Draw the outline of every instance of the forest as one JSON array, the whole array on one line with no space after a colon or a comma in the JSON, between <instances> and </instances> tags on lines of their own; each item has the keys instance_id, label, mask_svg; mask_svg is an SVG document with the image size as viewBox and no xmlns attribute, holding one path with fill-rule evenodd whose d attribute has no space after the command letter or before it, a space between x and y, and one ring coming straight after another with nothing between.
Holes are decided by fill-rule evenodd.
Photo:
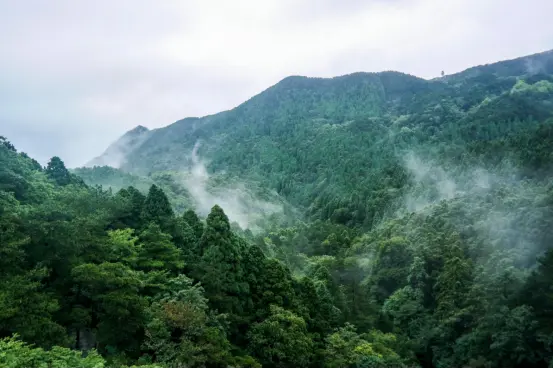
<instances>
[{"instance_id":1,"label":"forest","mask_svg":"<svg viewBox=\"0 0 553 369\"><path fill-rule=\"evenodd\" d=\"M233 110L208 117L187 119L156 131L139 130L140 138L117 168L99 165L69 170L60 157L53 157L44 167L1 136L0 145L0 367L547 367L553 365L553 232L553 58L547 53L533 57L542 64L541 73L528 73L525 59L501 62L430 81L394 72L358 74L332 79L290 77ZM237 210L215 203L207 210L198 208L198 192L186 184L190 151L200 140L199 157L208 157L206 192L236 181L242 181L259 208L283 209L241 224L231 216Z\"/></svg>"}]
</instances>

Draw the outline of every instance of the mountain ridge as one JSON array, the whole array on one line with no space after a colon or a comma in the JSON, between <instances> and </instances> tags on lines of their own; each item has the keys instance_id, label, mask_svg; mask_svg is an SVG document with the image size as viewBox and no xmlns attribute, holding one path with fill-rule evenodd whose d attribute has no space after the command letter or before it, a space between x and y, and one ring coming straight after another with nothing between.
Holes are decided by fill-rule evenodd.
<instances>
[{"instance_id":1,"label":"mountain ridge","mask_svg":"<svg viewBox=\"0 0 553 369\"><path fill-rule=\"evenodd\" d=\"M332 80L361 75L372 75L393 74L407 76L422 81L445 81L468 75L476 71L480 71L500 65L507 65L525 60L530 60L546 56L550 57L553 56L553 49L506 60L501 60L496 62L477 65L455 73L441 77L436 77L428 79L400 71L392 70L386 70L378 72L367 72L361 71L330 77L323 77L299 75L292 75L285 77L273 85L260 92L233 108L227 109L216 113L198 117L192 116L181 119L167 125L153 129L156 130L166 128L174 124L187 120L205 119L223 113L231 111L235 109L268 91L278 86L280 86L292 80L316 80L320 81L327 80ZM119 139L132 132L140 128L146 128L138 125L121 136ZM553 62L549 61L545 68L550 71L553 70ZM518 75L523 75L522 70Z\"/></svg>"},{"instance_id":2,"label":"mountain ridge","mask_svg":"<svg viewBox=\"0 0 553 369\"><path fill-rule=\"evenodd\" d=\"M206 162L206 171L212 174L224 172L248 182L256 182L275 191L312 216L337 219L347 223L373 224L380 215L368 208L386 208L394 205L409 182L404 166L404 156L413 151L420 153L441 151L441 158L455 158L480 141L493 141L544 122L553 115L552 94L548 87L553 79L553 51L472 68L437 80L428 80L400 72L360 72L329 78L289 76L232 109L203 117L189 117L146 133L132 145L114 146L124 148L119 168L132 174L143 175L166 171L187 172L193 167L192 150L201 142L196 154ZM372 198L385 188L395 188L396 192L379 205L371 204ZM526 81L523 89L518 88L519 81Z\"/></svg>"}]
</instances>

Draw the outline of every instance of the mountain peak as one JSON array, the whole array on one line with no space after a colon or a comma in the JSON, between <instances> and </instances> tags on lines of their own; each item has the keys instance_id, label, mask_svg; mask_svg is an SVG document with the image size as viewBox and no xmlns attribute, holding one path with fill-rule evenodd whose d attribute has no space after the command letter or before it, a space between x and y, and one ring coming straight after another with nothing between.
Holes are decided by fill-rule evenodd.
<instances>
[{"instance_id":1,"label":"mountain peak","mask_svg":"<svg viewBox=\"0 0 553 369\"><path fill-rule=\"evenodd\" d=\"M86 164L85 167L102 166L107 165L112 167L119 168L125 161L127 155L142 144L147 138L151 131L147 128L141 125L138 125L121 136L121 137L111 144L103 154L95 158Z\"/></svg>"},{"instance_id":2,"label":"mountain peak","mask_svg":"<svg viewBox=\"0 0 553 369\"><path fill-rule=\"evenodd\" d=\"M149 130L147 127L140 125L139 125L127 132L127 134L130 133L136 134L136 133L140 134L146 132L150 131Z\"/></svg>"}]
</instances>

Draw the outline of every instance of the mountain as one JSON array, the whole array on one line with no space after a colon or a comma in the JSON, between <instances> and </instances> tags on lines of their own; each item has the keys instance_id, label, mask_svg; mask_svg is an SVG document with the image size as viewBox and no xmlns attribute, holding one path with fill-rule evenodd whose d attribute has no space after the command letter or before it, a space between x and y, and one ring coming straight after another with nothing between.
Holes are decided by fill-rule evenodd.
<instances>
[{"instance_id":1,"label":"mountain","mask_svg":"<svg viewBox=\"0 0 553 369\"><path fill-rule=\"evenodd\" d=\"M112 156L123 171L144 175L162 171L189 172L193 166L193 148L206 164L207 173L222 173L275 190L281 196L311 217L370 227L382 217L383 209L393 209L404 194L409 181L409 173L405 169L405 161L410 153L435 157L445 165L480 145L536 127L553 116L553 51L472 68L457 74L431 80L427 80L398 72L358 73L332 78L288 77L232 110L201 118L186 118L163 128L147 131L137 128L124 135L101 156L105 162Z\"/></svg>"},{"instance_id":2,"label":"mountain","mask_svg":"<svg viewBox=\"0 0 553 369\"><path fill-rule=\"evenodd\" d=\"M139 125L126 133L110 145L102 155L93 159L84 165L85 167L104 166L109 166L117 168L124 164L127 157L147 139L149 131L148 128Z\"/></svg>"}]
</instances>

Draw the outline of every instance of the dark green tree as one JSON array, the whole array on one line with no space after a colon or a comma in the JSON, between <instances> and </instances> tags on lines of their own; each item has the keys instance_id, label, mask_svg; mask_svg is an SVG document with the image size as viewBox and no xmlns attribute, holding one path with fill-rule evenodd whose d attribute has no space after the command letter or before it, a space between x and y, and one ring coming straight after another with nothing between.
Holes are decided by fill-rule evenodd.
<instances>
[{"instance_id":1,"label":"dark green tree","mask_svg":"<svg viewBox=\"0 0 553 369\"><path fill-rule=\"evenodd\" d=\"M122 200L122 203L120 207L121 211L116 220L121 224L122 228L140 229L142 226L142 214L144 205L146 198L143 194L134 187L131 186L125 189L122 189L118 192L116 197Z\"/></svg>"},{"instance_id":2,"label":"dark green tree","mask_svg":"<svg viewBox=\"0 0 553 369\"><path fill-rule=\"evenodd\" d=\"M165 231L171 230L174 214L172 207L166 195L162 189L153 184L150 188L142 209L142 218L143 224L148 225L151 221L156 223Z\"/></svg>"},{"instance_id":3,"label":"dark green tree","mask_svg":"<svg viewBox=\"0 0 553 369\"><path fill-rule=\"evenodd\" d=\"M99 264L82 264L73 269L72 274L76 287L87 300L83 304L85 308L90 309L91 320L89 328L97 330L96 338L101 352L105 353L115 349L119 352L124 352L136 358L140 351L140 347L143 337L143 330L145 319L146 299L140 294L144 284L141 274L120 263L105 263Z\"/></svg>"},{"instance_id":4,"label":"dark green tree","mask_svg":"<svg viewBox=\"0 0 553 369\"><path fill-rule=\"evenodd\" d=\"M249 289L245 277L240 242L231 232L228 218L219 206L215 205L207 218L205 230L200 241L200 248L203 252L200 264L201 281L212 308L222 313L230 314L231 323L239 321L244 309L244 301L248 299Z\"/></svg>"},{"instance_id":5,"label":"dark green tree","mask_svg":"<svg viewBox=\"0 0 553 369\"><path fill-rule=\"evenodd\" d=\"M262 322L254 324L248 334L249 340L249 348L252 355L258 358L263 366L268 367L289 367L293 366L304 367L309 367L311 362L312 356L313 343L308 333L305 321L290 311L276 306L271 306L270 316Z\"/></svg>"},{"instance_id":6,"label":"dark green tree","mask_svg":"<svg viewBox=\"0 0 553 369\"><path fill-rule=\"evenodd\" d=\"M58 157L54 155L50 160L47 165L46 169L46 173L50 179L54 180L58 185L63 186L67 185L71 183L71 175L65 166L64 162Z\"/></svg>"},{"instance_id":7,"label":"dark green tree","mask_svg":"<svg viewBox=\"0 0 553 369\"><path fill-rule=\"evenodd\" d=\"M170 235L162 232L160 226L155 223L150 223L144 231L139 234L140 245L137 257L137 268L144 271L165 270L175 273L179 273L184 267L182 252L172 243Z\"/></svg>"},{"instance_id":8,"label":"dark green tree","mask_svg":"<svg viewBox=\"0 0 553 369\"><path fill-rule=\"evenodd\" d=\"M204 226L200 219L194 211L194 210L190 209L186 211L185 211L182 217L183 220L193 229L195 237L196 237L196 241L199 241L204 231Z\"/></svg>"}]
</instances>

